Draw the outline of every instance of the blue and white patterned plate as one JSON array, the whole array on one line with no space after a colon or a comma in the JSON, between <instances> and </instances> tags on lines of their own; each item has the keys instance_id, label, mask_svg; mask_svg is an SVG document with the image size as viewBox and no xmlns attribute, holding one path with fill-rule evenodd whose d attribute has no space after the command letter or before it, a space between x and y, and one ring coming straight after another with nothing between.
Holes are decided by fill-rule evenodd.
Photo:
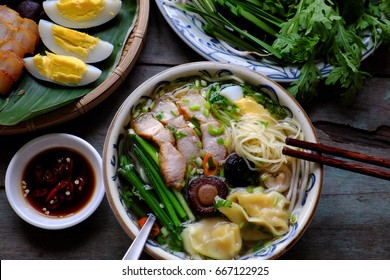
<instances>
[{"instance_id":1,"label":"blue and white patterned plate","mask_svg":"<svg viewBox=\"0 0 390 280\"><path fill-rule=\"evenodd\" d=\"M247 68L228 63L223 63L205 61L185 64L170 68L157 74L142 84L128 96L117 112L109 127L103 150L103 171L107 197L111 207L117 219L126 233L133 239L139 231L136 219L132 213L132 209L127 208L122 197L122 182L118 177L118 163L119 155L123 153L123 147L128 131L130 119L130 113L135 106L150 96L162 85L183 78L198 76L219 77L226 74L233 75L247 83L260 88L289 112L291 116L299 123L307 141L314 142L318 141L313 125L307 115L299 104L290 94L274 81L262 75ZM322 188L323 170L320 165L312 163L308 171L302 176L307 176L308 182L302 203L292 210L297 221L290 226L288 233L268 244L259 251L242 255L240 259L275 259L288 250L302 235L310 223L318 204ZM146 245L146 252L157 259L182 259L189 258L182 252L172 252L149 239Z\"/></svg>"},{"instance_id":2,"label":"blue and white patterned plate","mask_svg":"<svg viewBox=\"0 0 390 280\"><path fill-rule=\"evenodd\" d=\"M202 28L203 22L196 17L186 12L169 5L164 4L164 2L173 2L176 0L155 0L160 11L168 23L181 39L195 51L207 60L213 61L233 63L256 71L278 82L292 82L298 79L300 72L298 68L294 66L288 67L283 67L270 63L265 60L259 61L243 56L239 56L233 53L216 39L207 35ZM362 59L364 59L373 53L375 49L374 43L371 36L367 35L362 39L367 48L363 53ZM332 65L322 62L318 62L317 67L324 78L333 70Z\"/></svg>"}]
</instances>

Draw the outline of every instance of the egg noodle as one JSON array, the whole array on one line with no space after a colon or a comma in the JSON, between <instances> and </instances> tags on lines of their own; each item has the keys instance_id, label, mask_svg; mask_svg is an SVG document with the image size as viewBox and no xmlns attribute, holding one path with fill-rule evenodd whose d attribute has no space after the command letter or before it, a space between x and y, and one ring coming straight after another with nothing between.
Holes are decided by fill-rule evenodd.
<instances>
[{"instance_id":1,"label":"egg noodle","mask_svg":"<svg viewBox=\"0 0 390 280\"><path fill-rule=\"evenodd\" d=\"M246 160L250 169L258 171L263 170L270 172L276 172L282 164L286 164L288 160L286 156L282 154L282 149L285 144L285 138L290 135L295 138L299 136L300 130L299 124L294 119L287 119L280 121L277 120L268 114L252 114L248 115L244 115L239 122L232 121L231 131L232 147L236 152L238 154ZM251 165L248 161L252 163Z\"/></svg>"},{"instance_id":2,"label":"egg noodle","mask_svg":"<svg viewBox=\"0 0 390 280\"><path fill-rule=\"evenodd\" d=\"M275 174L287 166L291 171L291 177L286 198L290 200L290 211L294 209L295 205L299 205L302 201L307 182L307 178L302 178L298 175L307 170L308 166L307 162L298 160L284 155L281 151L285 145L285 139L289 136L299 139L305 138L301 132L301 128L298 122L291 118L287 118L282 120L277 120L269 114L247 114L241 117L240 121L231 120L231 127L229 130L231 141L231 145L230 149L240 155L246 161L249 168L255 171Z\"/></svg>"}]
</instances>

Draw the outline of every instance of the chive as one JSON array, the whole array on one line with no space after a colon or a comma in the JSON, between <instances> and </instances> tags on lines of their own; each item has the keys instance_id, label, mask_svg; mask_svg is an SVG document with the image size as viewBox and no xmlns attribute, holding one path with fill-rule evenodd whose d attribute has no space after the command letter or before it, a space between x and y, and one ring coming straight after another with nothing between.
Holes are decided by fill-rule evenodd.
<instances>
[{"instance_id":1,"label":"chive","mask_svg":"<svg viewBox=\"0 0 390 280\"><path fill-rule=\"evenodd\" d=\"M229 127L231 127L230 121L221 115L218 110L213 104L211 107L211 110L214 115L215 116L222 122Z\"/></svg>"},{"instance_id":2,"label":"chive","mask_svg":"<svg viewBox=\"0 0 390 280\"><path fill-rule=\"evenodd\" d=\"M195 221L196 219L190 208L187 203L183 195L180 191L174 189L173 191L172 189L173 194L175 195L177 199L183 207L183 208L186 213L188 217L191 221Z\"/></svg>"},{"instance_id":3,"label":"chive","mask_svg":"<svg viewBox=\"0 0 390 280\"><path fill-rule=\"evenodd\" d=\"M158 154L154 147L148 142L138 135L134 133L129 133L128 135L130 139L140 147L141 147L143 151L148 157L154 163L157 168L159 168L159 165Z\"/></svg>"},{"instance_id":4,"label":"chive","mask_svg":"<svg viewBox=\"0 0 390 280\"><path fill-rule=\"evenodd\" d=\"M134 186L141 196L145 202L150 208L159 220L163 226L165 226L173 235L173 237L179 241L181 241L181 238L174 225L172 221L169 217L160 206L159 202L156 199L150 192L146 190L145 186L139 178L136 173L134 165L130 163L130 161L126 155L120 155L120 167L118 170L119 175L125 179Z\"/></svg>"},{"instance_id":5,"label":"chive","mask_svg":"<svg viewBox=\"0 0 390 280\"><path fill-rule=\"evenodd\" d=\"M180 218L185 218L186 215L182 208L176 204L173 206L169 190L166 186L158 171L154 168L153 164L149 162L146 156L138 146L138 145L134 144L133 147L134 151L143 165L147 174L149 179L150 179L151 183L156 190L159 196L169 215L176 226L180 226L181 222L176 213L180 213ZM177 209L176 207L180 208L182 209Z\"/></svg>"}]
</instances>

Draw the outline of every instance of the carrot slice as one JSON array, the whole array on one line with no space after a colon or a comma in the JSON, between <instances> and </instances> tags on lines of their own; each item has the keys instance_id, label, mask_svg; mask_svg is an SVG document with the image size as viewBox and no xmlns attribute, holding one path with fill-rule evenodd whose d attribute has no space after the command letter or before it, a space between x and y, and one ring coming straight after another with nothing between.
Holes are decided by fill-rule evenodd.
<instances>
[{"instance_id":1,"label":"carrot slice","mask_svg":"<svg viewBox=\"0 0 390 280\"><path fill-rule=\"evenodd\" d=\"M157 237L160 233L160 229L156 222L153 225L152 229L149 235L152 237ZM142 228L146 222L148 217L143 217L138 220L138 225L139 223L140 228Z\"/></svg>"},{"instance_id":2,"label":"carrot slice","mask_svg":"<svg viewBox=\"0 0 390 280\"><path fill-rule=\"evenodd\" d=\"M206 153L206 154L203 159L202 167L205 175L208 176L212 176L217 174L218 170L218 162L217 160L213 158L211 153ZM214 168L210 168L209 160L211 160L214 164Z\"/></svg>"}]
</instances>

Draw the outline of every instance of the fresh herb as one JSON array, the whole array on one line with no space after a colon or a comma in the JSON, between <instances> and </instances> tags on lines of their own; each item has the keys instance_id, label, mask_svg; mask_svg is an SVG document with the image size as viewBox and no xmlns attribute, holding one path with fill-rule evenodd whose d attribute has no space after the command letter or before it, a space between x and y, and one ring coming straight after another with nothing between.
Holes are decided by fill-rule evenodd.
<instances>
[{"instance_id":1,"label":"fresh herb","mask_svg":"<svg viewBox=\"0 0 390 280\"><path fill-rule=\"evenodd\" d=\"M259 59L271 60L280 65L292 65L298 68L300 72L298 79L292 83L288 89L291 94L301 103L307 102L316 97L321 78L325 79L325 85L337 86L340 90L339 95L345 103L351 103L354 99L358 90L362 87L364 79L371 75L359 69L365 47L362 41L363 34L370 33L376 48L381 41L390 42L390 21L382 15L390 17L390 0L349 0L345 1L317 0L267 0L263 1L253 0L244 1L234 0L195 0L193 1L180 1L174 5L179 8L197 14L205 20L203 28L206 33L220 40L231 51L239 55L254 55ZM332 65L333 69L326 78L322 77L316 64L319 60ZM210 109L215 113L215 107ZM225 117L221 115L223 123Z\"/></svg>"},{"instance_id":2,"label":"fresh herb","mask_svg":"<svg viewBox=\"0 0 390 280\"><path fill-rule=\"evenodd\" d=\"M120 155L120 167L118 170L119 175L130 183L134 186L158 219L163 226L166 227L172 236L171 237L172 242L171 244L172 248L180 250L182 245L181 243L182 239L179 232L180 230L174 224L171 219L164 210L160 207L160 203L156 199L151 193L139 177L136 170L134 165L130 162L129 158L125 155Z\"/></svg>"},{"instance_id":3,"label":"fresh herb","mask_svg":"<svg viewBox=\"0 0 390 280\"><path fill-rule=\"evenodd\" d=\"M139 211L140 209L138 201L142 200L155 215L164 228L169 232L169 236L170 248L173 250L181 250L182 243L180 233L182 229L182 223L195 219L181 192L167 187L164 182L160 173L158 157L157 153L153 145L132 131L128 134L130 141L128 149L137 159L141 164L147 176L151 186L145 183L138 173L136 168L130 161L129 156L125 153L120 156L120 167L118 170L119 175L131 184L134 189L127 187L123 195L125 202L132 210L136 210L140 217L145 216L144 212Z\"/></svg>"}]
</instances>

